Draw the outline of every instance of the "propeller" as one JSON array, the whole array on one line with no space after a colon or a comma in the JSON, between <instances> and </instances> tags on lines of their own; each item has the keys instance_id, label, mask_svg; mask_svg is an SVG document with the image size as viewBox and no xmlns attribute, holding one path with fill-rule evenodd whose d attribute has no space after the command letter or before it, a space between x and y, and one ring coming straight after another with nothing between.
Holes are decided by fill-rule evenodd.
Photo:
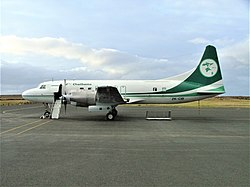
<instances>
[{"instance_id":1,"label":"propeller","mask_svg":"<svg viewBox=\"0 0 250 187\"><path fill-rule=\"evenodd\" d=\"M63 100L64 108L65 113L66 115L67 104L67 100L65 100L67 99Z\"/></svg>"},{"instance_id":2,"label":"propeller","mask_svg":"<svg viewBox=\"0 0 250 187\"><path fill-rule=\"evenodd\" d=\"M66 80L65 78L63 83L62 90L62 95L66 95L67 94L66 91Z\"/></svg>"},{"instance_id":3,"label":"propeller","mask_svg":"<svg viewBox=\"0 0 250 187\"><path fill-rule=\"evenodd\" d=\"M67 105L67 101L66 94L67 96L66 89L66 80L65 78L62 86L61 94L62 96L61 95L62 99L61 97L62 104L64 104L65 115L66 113Z\"/></svg>"}]
</instances>

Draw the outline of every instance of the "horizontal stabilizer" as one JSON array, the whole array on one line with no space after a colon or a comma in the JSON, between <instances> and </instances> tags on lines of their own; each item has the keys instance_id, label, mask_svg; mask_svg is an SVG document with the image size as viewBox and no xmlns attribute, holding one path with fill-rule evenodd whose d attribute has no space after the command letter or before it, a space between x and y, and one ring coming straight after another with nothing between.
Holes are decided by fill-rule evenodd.
<instances>
[{"instance_id":1,"label":"horizontal stabilizer","mask_svg":"<svg viewBox=\"0 0 250 187\"><path fill-rule=\"evenodd\" d=\"M201 94L222 94L226 92L216 91L199 91L196 93Z\"/></svg>"},{"instance_id":2,"label":"horizontal stabilizer","mask_svg":"<svg viewBox=\"0 0 250 187\"><path fill-rule=\"evenodd\" d=\"M204 90L197 91L198 94L221 94L225 93L225 89L222 82L220 83L223 85L217 88Z\"/></svg>"}]
</instances>

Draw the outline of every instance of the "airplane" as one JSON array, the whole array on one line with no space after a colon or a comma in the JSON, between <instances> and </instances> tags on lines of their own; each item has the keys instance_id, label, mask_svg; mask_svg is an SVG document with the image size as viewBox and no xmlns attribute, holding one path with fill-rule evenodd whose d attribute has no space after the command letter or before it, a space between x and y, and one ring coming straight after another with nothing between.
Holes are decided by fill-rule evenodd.
<instances>
[{"instance_id":1,"label":"airplane","mask_svg":"<svg viewBox=\"0 0 250 187\"><path fill-rule=\"evenodd\" d=\"M37 88L30 89L23 92L22 96L25 100L29 100L35 102L40 102L45 104L45 113L40 117L43 118L49 117L53 119L59 119L61 109L61 105L65 105L65 113L66 111L66 105L69 104L79 107L88 107L89 112L105 112L107 120L114 120L118 113L116 107L121 104L129 104L133 103L148 104L169 104L182 103L196 101L216 96L217 95L225 93L225 90L222 78L221 70L215 46L208 45L205 50L198 66L190 71L173 77L156 80L71 80L49 81L41 83Z\"/></svg>"}]
</instances>

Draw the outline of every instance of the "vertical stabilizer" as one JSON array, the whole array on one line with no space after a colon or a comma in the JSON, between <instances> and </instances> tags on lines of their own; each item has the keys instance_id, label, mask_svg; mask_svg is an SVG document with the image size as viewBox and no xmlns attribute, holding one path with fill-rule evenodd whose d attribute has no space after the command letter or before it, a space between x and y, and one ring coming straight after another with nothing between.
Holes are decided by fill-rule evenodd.
<instances>
[{"instance_id":1,"label":"vertical stabilizer","mask_svg":"<svg viewBox=\"0 0 250 187\"><path fill-rule=\"evenodd\" d=\"M222 80L222 77L221 70L217 54L216 49L214 46L208 45L205 50L199 64L195 70L191 73L189 77L186 78L183 82L167 91L169 93L174 93L179 92L188 91L203 87L207 89L216 91L216 93L223 93L225 92Z\"/></svg>"},{"instance_id":2,"label":"vertical stabilizer","mask_svg":"<svg viewBox=\"0 0 250 187\"><path fill-rule=\"evenodd\" d=\"M196 69L185 81L191 82L195 82L202 85L209 85L220 80L222 80L222 78L220 66L217 54L216 49L214 46L208 45L206 48L204 53L201 59L199 64Z\"/></svg>"}]
</instances>

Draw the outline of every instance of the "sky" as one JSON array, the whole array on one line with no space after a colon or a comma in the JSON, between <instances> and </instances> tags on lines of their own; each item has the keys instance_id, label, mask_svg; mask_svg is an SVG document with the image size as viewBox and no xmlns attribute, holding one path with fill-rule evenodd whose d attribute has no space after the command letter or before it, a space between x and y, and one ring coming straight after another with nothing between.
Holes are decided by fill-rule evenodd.
<instances>
[{"instance_id":1,"label":"sky","mask_svg":"<svg viewBox=\"0 0 250 187\"><path fill-rule=\"evenodd\" d=\"M160 79L186 72L196 67L207 44L214 45L217 49L226 91L225 95L236 96L249 96L249 0L201 0L197 1L187 0L91 0L0 0L1 14L1 33L0 40L1 66L1 94L19 94L25 90L36 86L43 81L67 79L108 80L116 79L120 80L131 79Z\"/></svg>"}]
</instances>

